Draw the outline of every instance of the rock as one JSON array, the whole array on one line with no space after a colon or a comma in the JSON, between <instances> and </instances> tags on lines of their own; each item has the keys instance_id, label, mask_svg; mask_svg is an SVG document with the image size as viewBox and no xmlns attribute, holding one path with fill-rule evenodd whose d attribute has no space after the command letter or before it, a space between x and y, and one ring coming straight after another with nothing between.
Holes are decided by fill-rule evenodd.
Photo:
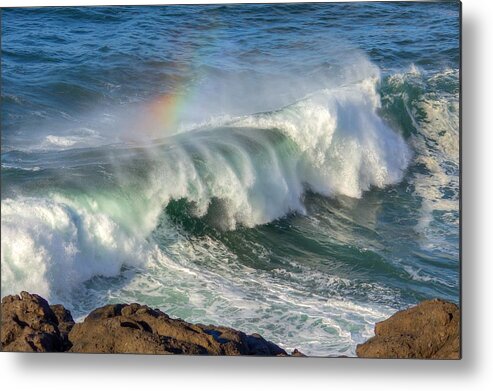
<instances>
[{"instance_id":1,"label":"rock","mask_svg":"<svg viewBox=\"0 0 493 391\"><path fill-rule=\"evenodd\" d=\"M244 355L289 356L284 350L257 334L248 335L228 327L188 323L180 319L174 319L159 310L137 304L117 304L104 306L91 312L82 323L75 323L69 311L61 305L49 305L46 300L35 294L21 292L20 296L7 296L2 299L1 310L1 346L3 351L48 352L124 353L169 354ZM460 359L460 316L458 308L455 304L436 299L423 302L409 309L398 312L388 319L375 325L375 337L356 347L357 357L455 359ZM290 356L305 357L296 348Z\"/></svg>"},{"instance_id":2,"label":"rock","mask_svg":"<svg viewBox=\"0 0 493 391\"><path fill-rule=\"evenodd\" d=\"M72 346L68 338L68 335L75 323L72 317L70 312L61 305L57 304L55 305L51 305L50 307L54 314L57 319L58 324L58 328L63 342L63 351L67 350Z\"/></svg>"},{"instance_id":3,"label":"rock","mask_svg":"<svg viewBox=\"0 0 493 391\"><path fill-rule=\"evenodd\" d=\"M266 340L257 334L249 335L230 328L210 325L192 324L179 319L173 319L161 311L137 304L124 305L106 305L91 312L82 323L75 324L68 335L71 345L70 352L142 353L151 354L196 354L219 355L261 355L266 356L287 355L285 351L276 345Z\"/></svg>"},{"instance_id":4,"label":"rock","mask_svg":"<svg viewBox=\"0 0 493 391\"><path fill-rule=\"evenodd\" d=\"M126 305L122 304L108 305L92 311L82 323L75 323L69 311L61 305L51 305L39 295L21 292L20 296L15 295L3 297L1 308L1 345L3 351L44 352L59 352L64 351L94 353L120 353L242 355L288 356L284 350L257 334L248 335L242 332L230 328L210 325L192 324L179 319L173 319L161 311L137 304Z\"/></svg>"},{"instance_id":5,"label":"rock","mask_svg":"<svg viewBox=\"0 0 493 391\"><path fill-rule=\"evenodd\" d=\"M460 314L458 306L452 303L437 299L422 302L406 310L400 311L384 321L377 323L375 327L375 336L364 343L357 346L356 352L358 357L367 358L408 358L431 359L460 359Z\"/></svg>"},{"instance_id":6,"label":"rock","mask_svg":"<svg viewBox=\"0 0 493 391\"><path fill-rule=\"evenodd\" d=\"M21 292L20 296L15 295L7 296L2 299L1 310L2 319L1 328L1 346L3 351L44 352L52 352L63 351L65 347L64 335L60 331L58 313L63 315L64 322L63 331L68 329L71 318L70 313L61 306L57 306L56 315L45 299L35 294L30 294L26 292Z\"/></svg>"}]
</instances>

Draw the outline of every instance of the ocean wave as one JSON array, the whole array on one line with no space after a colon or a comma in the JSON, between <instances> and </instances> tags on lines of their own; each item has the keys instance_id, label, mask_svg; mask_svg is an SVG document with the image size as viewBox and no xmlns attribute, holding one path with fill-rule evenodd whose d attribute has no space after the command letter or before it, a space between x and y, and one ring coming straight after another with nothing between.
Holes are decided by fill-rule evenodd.
<instances>
[{"instance_id":1,"label":"ocean wave","mask_svg":"<svg viewBox=\"0 0 493 391\"><path fill-rule=\"evenodd\" d=\"M154 249L152 245L135 236L125 232L125 229L105 214L89 211L69 200L40 198L19 198L2 200L2 233L1 244L2 294L19 292L26 289L45 295L56 300L70 301L70 294L80 287L81 283L97 275L104 276L115 276L120 272L122 265L136 266L145 263Z\"/></svg>"},{"instance_id":2,"label":"ocean wave","mask_svg":"<svg viewBox=\"0 0 493 391\"><path fill-rule=\"evenodd\" d=\"M400 119L400 124L408 124L409 144L415 153L413 164L420 168L415 170L410 181L414 186L414 194L421 199L420 217L415 229L422 237L421 246L426 248L456 252L445 239L446 233L450 228L457 229L459 222L459 172L460 166L459 139L459 78L458 69L445 69L439 72L426 72L414 65L407 70L393 75L386 80L384 89L385 95L385 107L389 113L404 113L408 121Z\"/></svg>"},{"instance_id":3,"label":"ocean wave","mask_svg":"<svg viewBox=\"0 0 493 391\"><path fill-rule=\"evenodd\" d=\"M108 191L97 194L91 187L91 179L79 182L75 196L51 191L43 196L9 198L2 201L2 292L7 293L22 289L35 289L49 298L68 292L75 286L97 275L109 276L118 274L123 264L136 265L155 255L150 235L155 230L164 207L174 200L186 200L190 213L197 218L208 218L211 225L223 230L233 230L239 226L250 227L271 222L292 213L305 213L304 194L307 189L327 196L359 197L372 187L382 187L401 181L411 158L411 152L402 136L390 128L377 114L380 104L377 91L378 75L373 74L359 82L319 91L277 111L226 119L217 119L192 130L165 139L156 145L139 150L139 160L145 160L145 169L132 176L134 159L113 159L112 168L117 180Z\"/></svg>"}]
</instances>

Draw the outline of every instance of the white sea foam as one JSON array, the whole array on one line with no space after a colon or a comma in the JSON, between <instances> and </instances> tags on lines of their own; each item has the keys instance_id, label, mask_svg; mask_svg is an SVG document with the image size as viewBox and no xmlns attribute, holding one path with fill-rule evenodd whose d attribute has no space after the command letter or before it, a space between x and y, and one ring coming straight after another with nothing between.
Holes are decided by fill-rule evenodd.
<instances>
[{"instance_id":1,"label":"white sea foam","mask_svg":"<svg viewBox=\"0 0 493 391\"><path fill-rule=\"evenodd\" d=\"M3 163L2 161L1 166L2 168L7 169L12 169L25 171L29 171L36 172L41 170L42 169L38 166L28 167L21 167L14 164Z\"/></svg>"},{"instance_id":2,"label":"white sea foam","mask_svg":"<svg viewBox=\"0 0 493 391\"><path fill-rule=\"evenodd\" d=\"M243 118L233 123L240 126L281 129L289 137L294 140L301 153L300 177L303 182L308 184L315 191L325 195L344 195L358 198L372 186L381 187L400 181L411 157L410 151L402 137L385 125L376 112L381 105L376 91L377 77L373 76L356 84L322 91L308 98L275 113Z\"/></svg>"},{"instance_id":3,"label":"white sea foam","mask_svg":"<svg viewBox=\"0 0 493 391\"><path fill-rule=\"evenodd\" d=\"M168 150L165 157L154 156L160 167L152 173L151 199L159 198L164 205L171 199L185 198L194 204L195 216L205 216L213 200L221 200L218 224L225 229L234 229L238 224L249 227L269 222L293 212L304 213L303 195L307 188L323 195L359 197L373 186L383 187L400 181L411 158L411 152L402 137L387 126L378 116L379 99L375 89L378 80L375 76L352 85L320 91L275 112L211 121L197 130L180 135L176 145Z\"/></svg>"},{"instance_id":4,"label":"white sea foam","mask_svg":"<svg viewBox=\"0 0 493 391\"><path fill-rule=\"evenodd\" d=\"M416 130L409 142L416 153L414 161L425 168L426 172L414 174L415 194L422 199L420 218L415 230L423 237L421 247L431 249L443 249L451 246L444 239L447 229L443 230L443 224L458 230L459 218L458 214L459 200L459 114L458 77L458 70L449 69L430 75L413 66L409 71L391 76L389 82L400 89L404 84L417 86L425 92L414 100L405 94L403 98L409 115ZM441 215L441 222L437 221L437 214ZM436 85L443 85L439 89Z\"/></svg>"},{"instance_id":5,"label":"white sea foam","mask_svg":"<svg viewBox=\"0 0 493 391\"><path fill-rule=\"evenodd\" d=\"M65 135L56 135L50 134L46 135L39 145L34 145L27 149L30 150L34 150L38 149L45 150L61 150L73 148L88 147L92 147L100 145L104 141L101 135L96 130L83 127L82 128L74 129L69 132Z\"/></svg>"},{"instance_id":6,"label":"white sea foam","mask_svg":"<svg viewBox=\"0 0 493 391\"><path fill-rule=\"evenodd\" d=\"M408 265L404 265L403 268L409 275L414 281L431 282L436 283L450 287L451 287L455 286L442 279L428 275L420 269L416 269Z\"/></svg>"},{"instance_id":7,"label":"white sea foam","mask_svg":"<svg viewBox=\"0 0 493 391\"><path fill-rule=\"evenodd\" d=\"M138 274L123 288L113 291L111 296L128 301L143 301L164 308L171 314L196 322L207 322L231 326L251 333L256 332L290 350L297 348L312 355L324 355L338 347L339 353L353 355L355 346L373 334L374 324L390 315L396 309L376 302L366 305L353 301L349 297L362 288L366 291L396 297L397 291L374 284L366 284L363 288L347 279L320 272L295 262L291 266L302 268L299 272L271 271L250 267L241 262L234 253L223 244L208 237L190 239L173 233L174 239L165 247L166 256L148 263L146 273ZM310 294L306 289L311 285ZM338 289L344 284L345 290Z\"/></svg>"},{"instance_id":8,"label":"white sea foam","mask_svg":"<svg viewBox=\"0 0 493 391\"><path fill-rule=\"evenodd\" d=\"M115 276L120 272L122 265L136 265L146 262L154 248L141 239L130 234L107 215L87 210L68 201L42 198L19 198L2 200L2 229L1 246L2 294L18 292L23 289L39 293L50 299L67 301L69 295L83 282L96 275L107 276Z\"/></svg>"}]
</instances>

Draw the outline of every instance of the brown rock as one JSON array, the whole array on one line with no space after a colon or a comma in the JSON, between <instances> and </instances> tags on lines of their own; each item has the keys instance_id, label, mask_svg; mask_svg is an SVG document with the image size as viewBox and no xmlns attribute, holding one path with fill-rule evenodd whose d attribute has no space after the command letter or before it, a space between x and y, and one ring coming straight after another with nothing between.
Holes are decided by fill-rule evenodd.
<instances>
[{"instance_id":1,"label":"brown rock","mask_svg":"<svg viewBox=\"0 0 493 391\"><path fill-rule=\"evenodd\" d=\"M63 342L63 351L67 350L72 346L68 339L68 335L75 323L72 317L70 312L61 305L57 304L55 305L51 305L50 307L54 314L57 319L59 332Z\"/></svg>"},{"instance_id":2,"label":"brown rock","mask_svg":"<svg viewBox=\"0 0 493 391\"><path fill-rule=\"evenodd\" d=\"M431 359L460 359L460 314L457 305L437 299L422 302L406 310L398 312L385 321L377 323L375 327L375 336L364 343L357 346L356 352L359 358L408 358Z\"/></svg>"},{"instance_id":3,"label":"brown rock","mask_svg":"<svg viewBox=\"0 0 493 391\"><path fill-rule=\"evenodd\" d=\"M293 357L306 357L306 355L301 352L297 349L294 349L291 355Z\"/></svg>"},{"instance_id":4,"label":"brown rock","mask_svg":"<svg viewBox=\"0 0 493 391\"><path fill-rule=\"evenodd\" d=\"M2 320L1 327L1 343L3 351L52 352L68 351L73 352L104 353L186 354L287 356L284 350L256 334L249 335L231 328L209 325L191 324L179 319L172 319L163 312L138 304L125 305L121 304L103 306L91 312L82 323L75 324L69 311L61 305L49 305L47 301L38 295L21 292L20 296L15 295L3 297L1 309Z\"/></svg>"},{"instance_id":5,"label":"brown rock","mask_svg":"<svg viewBox=\"0 0 493 391\"><path fill-rule=\"evenodd\" d=\"M155 354L197 354L220 355L286 355L285 351L256 334L250 335L225 327L198 325L191 324L179 319L172 319L163 312L138 304L123 305L122 304L104 306L91 312L82 323L75 324L69 334L69 339L72 346L70 352L138 353Z\"/></svg>"},{"instance_id":6,"label":"brown rock","mask_svg":"<svg viewBox=\"0 0 493 391\"><path fill-rule=\"evenodd\" d=\"M7 296L2 299L1 310L1 346L3 351L46 352L64 351L64 338L58 327L59 320L45 299L35 294L30 294L26 292L21 292L20 296L15 295ZM61 306L56 308L61 314L63 310L65 322L68 328L68 319L71 319L70 313Z\"/></svg>"}]
</instances>

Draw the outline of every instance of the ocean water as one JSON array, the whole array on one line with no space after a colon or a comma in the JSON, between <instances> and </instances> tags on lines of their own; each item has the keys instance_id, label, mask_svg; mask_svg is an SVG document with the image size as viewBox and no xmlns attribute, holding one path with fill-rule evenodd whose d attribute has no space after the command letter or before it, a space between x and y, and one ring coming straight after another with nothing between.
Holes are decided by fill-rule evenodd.
<instances>
[{"instance_id":1,"label":"ocean water","mask_svg":"<svg viewBox=\"0 0 493 391\"><path fill-rule=\"evenodd\" d=\"M213 323L258 333L288 350L296 348L309 355L354 355L356 345L372 335L374 323L420 300L437 297L459 302L459 4L455 2L354 3L2 9L1 88L1 295L29 290L68 307L78 319L103 303L142 302L190 322Z\"/></svg>"}]
</instances>

